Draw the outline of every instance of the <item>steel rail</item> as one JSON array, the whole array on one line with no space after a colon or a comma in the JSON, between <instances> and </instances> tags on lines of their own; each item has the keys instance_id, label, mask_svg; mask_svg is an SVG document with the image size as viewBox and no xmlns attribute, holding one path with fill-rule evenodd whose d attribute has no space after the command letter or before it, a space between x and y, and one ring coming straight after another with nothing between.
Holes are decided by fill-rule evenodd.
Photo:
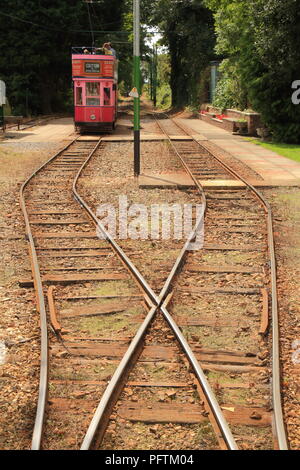
<instances>
[{"instance_id":1,"label":"steel rail","mask_svg":"<svg viewBox=\"0 0 300 470\"><path fill-rule=\"evenodd\" d=\"M39 264L34 241L30 225L24 194L25 189L32 179L52 161L57 158L71 146L77 139L76 138L44 163L38 169L33 172L21 186L19 195L21 208L25 222L26 237L29 244L29 251L33 278L37 302L37 309L40 315L41 344L40 365L40 373L38 399L34 428L31 445L31 450L39 450L41 442L48 389L48 370L49 366L48 361L48 343L47 316L45 302Z\"/></svg>"},{"instance_id":2,"label":"steel rail","mask_svg":"<svg viewBox=\"0 0 300 470\"><path fill-rule=\"evenodd\" d=\"M196 374L202 386L204 393L210 404L214 405L211 408L217 423L223 435L224 439L230 450L238 450L238 447L233 437L229 427L222 413L220 415L220 410L219 405L215 397L211 392L211 388L201 367L201 366L197 368L197 364L193 364L194 370L197 370ZM198 189L202 197L203 203L203 211L201 219L201 224L204 224L204 219L207 209L207 200L204 189L195 177L189 167L176 148L170 137L160 124L160 122L156 120L157 123L162 131L167 137L170 144L186 170L194 182L195 185ZM164 314L165 318L176 335L178 340L186 350L191 357L193 357L193 353L178 327L169 313L166 308L162 307L162 313ZM178 271L177 265L178 267L182 262L185 255L189 249L191 238L186 244L178 258L162 291L163 292L168 290L168 280L170 285L172 280L175 275L174 271ZM185 344L181 343L183 337ZM197 360L195 361L199 364Z\"/></svg>"},{"instance_id":3,"label":"steel rail","mask_svg":"<svg viewBox=\"0 0 300 470\"><path fill-rule=\"evenodd\" d=\"M45 168L49 164L60 156L79 139L77 137L50 158L31 174L23 184L20 189L20 203L25 223L26 235L29 246L29 251L33 278L37 301L37 309L40 315L41 344L40 365L40 373L38 399L37 408L31 446L31 450L39 450L41 445L48 390L48 373L49 369L48 352L48 342L47 319L46 305L38 259L35 246L34 239L31 229L25 199L24 192L27 186L35 176ZM95 147L88 157L95 151Z\"/></svg>"},{"instance_id":4,"label":"steel rail","mask_svg":"<svg viewBox=\"0 0 300 470\"><path fill-rule=\"evenodd\" d=\"M115 400L114 395L125 374L127 369L132 365L132 358L141 344L141 342L156 312L160 310L172 329L191 365L207 399L212 412L217 422L223 437L227 445L230 450L237 450L238 448L213 392L200 365L195 356L188 343L163 304L169 291L172 282L180 266L184 256L203 221L204 210L195 228L190 235L167 280L161 292L160 296L157 296L141 274L120 247L105 229L91 209L77 191L77 186L78 180L83 170L88 163L91 157L84 162L73 183L73 194L78 202L87 212L104 237L111 245L119 257L133 275L149 299L149 303L154 305L136 334L121 362L113 375L109 385L102 397L90 424L81 446L81 450L86 450L90 449L96 437L97 432L106 418L108 413L108 408L112 406L112 402ZM101 428L102 437L104 432Z\"/></svg>"},{"instance_id":5,"label":"steel rail","mask_svg":"<svg viewBox=\"0 0 300 470\"><path fill-rule=\"evenodd\" d=\"M220 163L222 167L236 178L241 181L254 193L256 197L262 204L267 215L268 241L269 255L270 259L271 283L272 313L272 395L274 411L274 417L276 433L280 450L289 450L283 415L281 393L281 368L280 364L279 329L278 303L277 286L277 268L273 224L273 217L271 205L260 192L236 171L231 168L219 158L210 151L206 149L210 155ZM202 145L187 130L184 126L182 126L172 119L175 124L188 135L200 146Z\"/></svg>"}]
</instances>

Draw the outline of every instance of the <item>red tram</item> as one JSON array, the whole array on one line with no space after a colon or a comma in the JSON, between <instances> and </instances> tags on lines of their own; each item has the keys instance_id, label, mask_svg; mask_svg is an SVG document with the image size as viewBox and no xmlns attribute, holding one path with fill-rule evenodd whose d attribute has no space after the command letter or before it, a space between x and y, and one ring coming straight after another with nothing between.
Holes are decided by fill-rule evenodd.
<instances>
[{"instance_id":1,"label":"red tram","mask_svg":"<svg viewBox=\"0 0 300 470\"><path fill-rule=\"evenodd\" d=\"M105 131L114 129L117 116L117 104L118 100L117 95L118 71L117 72L118 61L114 55L105 55L94 48L84 49L86 48L73 48L72 55L72 75L74 86L74 117L75 129L81 133L85 131L93 132Z\"/></svg>"}]
</instances>

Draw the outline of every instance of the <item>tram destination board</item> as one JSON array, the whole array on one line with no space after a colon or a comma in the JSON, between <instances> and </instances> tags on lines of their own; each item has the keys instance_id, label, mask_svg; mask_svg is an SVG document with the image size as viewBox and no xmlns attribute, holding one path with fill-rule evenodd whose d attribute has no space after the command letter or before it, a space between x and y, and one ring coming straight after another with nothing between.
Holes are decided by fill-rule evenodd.
<instances>
[{"instance_id":1,"label":"tram destination board","mask_svg":"<svg viewBox=\"0 0 300 470\"><path fill-rule=\"evenodd\" d=\"M91 62L86 62L85 65L85 72L88 73L100 73L100 62L95 62L97 63Z\"/></svg>"},{"instance_id":2,"label":"tram destination board","mask_svg":"<svg viewBox=\"0 0 300 470\"><path fill-rule=\"evenodd\" d=\"M101 60L97 59L91 60L79 60L73 59L72 64L72 71L73 77L91 77L91 76L99 78L103 77L108 78L114 78L114 69L115 65L113 60Z\"/></svg>"}]
</instances>

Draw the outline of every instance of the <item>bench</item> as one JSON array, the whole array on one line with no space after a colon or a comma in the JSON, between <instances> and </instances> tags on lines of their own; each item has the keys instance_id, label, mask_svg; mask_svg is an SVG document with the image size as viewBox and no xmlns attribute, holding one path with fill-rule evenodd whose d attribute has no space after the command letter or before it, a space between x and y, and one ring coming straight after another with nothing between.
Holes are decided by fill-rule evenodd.
<instances>
[{"instance_id":1,"label":"bench","mask_svg":"<svg viewBox=\"0 0 300 470\"><path fill-rule=\"evenodd\" d=\"M204 114L200 114L200 118L206 122L207 122L225 130L229 132L236 132L237 130L237 126L236 119L229 118L225 117L222 119L217 118L215 114L211 113L206 113Z\"/></svg>"},{"instance_id":2,"label":"bench","mask_svg":"<svg viewBox=\"0 0 300 470\"><path fill-rule=\"evenodd\" d=\"M4 123L3 128L5 131L6 125L7 124L17 124L18 128L19 131L20 127L20 123L21 125L23 122L23 116L4 116Z\"/></svg>"}]
</instances>

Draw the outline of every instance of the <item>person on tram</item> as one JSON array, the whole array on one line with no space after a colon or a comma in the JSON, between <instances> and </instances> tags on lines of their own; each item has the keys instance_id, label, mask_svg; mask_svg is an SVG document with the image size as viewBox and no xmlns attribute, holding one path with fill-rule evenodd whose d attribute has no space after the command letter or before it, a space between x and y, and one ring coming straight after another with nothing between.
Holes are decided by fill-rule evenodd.
<instances>
[{"instance_id":1,"label":"person on tram","mask_svg":"<svg viewBox=\"0 0 300 470\"><path fill-rule=\"evenodd\" d=\"M109 49L114 57L116 57L116 50L112 48L110 41L108 44Z\"/></svg>"},{"instance_id":2,"label":"person on tram","mask_svg":"<svg viewBox=\"0 0 300 470\"><path fill-rule=\"evenodd\" d=\"M108 43L104 43L102 48L105 55L112 55L112 53L109 48Z\"/></svg>"},{"instance_id":3,"label":"person on tram","mask_svg":"<svg viewBox=\"0 0 300 470\"><path fill-rule=\"evenodd\" d=\"M103 46L104 53L107 55L114 55L112 56L116 57L116 53L115 48L114 50L111 46L111 44L109 41L108 43L104 43Z\"/></svg>"}]
</instances>

